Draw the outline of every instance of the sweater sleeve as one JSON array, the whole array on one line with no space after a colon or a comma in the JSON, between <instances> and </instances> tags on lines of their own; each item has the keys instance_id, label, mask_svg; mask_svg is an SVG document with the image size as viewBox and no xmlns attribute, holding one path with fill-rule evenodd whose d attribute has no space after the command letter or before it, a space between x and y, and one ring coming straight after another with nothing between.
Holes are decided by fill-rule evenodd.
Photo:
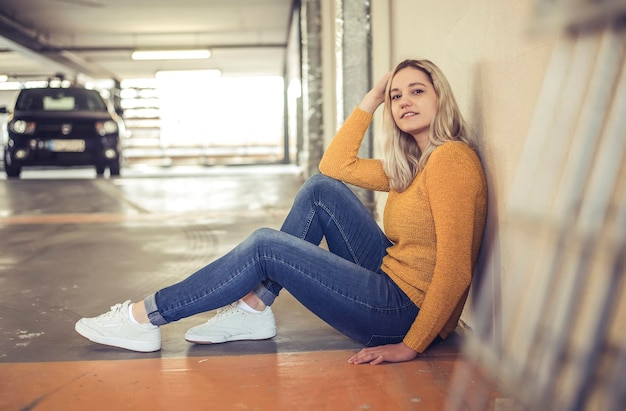
<instances>
[{"instance_id":1,"label":"sweater sleeve","mask_svg":"<svg viewBox=\"0 0 626 411\"><path fill-rule=\"evenodd\" d=\"M404 340L407 345L419 352L423 352L445 326L453 314L464 301L471 282L473 263L474 236L477 205L479 196L484 195L485 186L480 162L470 149L463 147L461 143L441 145L431 156L425 170L426 188L435 226L436 240L436 258L434 272L418 314Z\"/></svg>"},{"instance_id":2,"label":"sweater sleeve","mask_svg":"<svg viewBox=\"0 0 626 411\"><path fill-rule=\"evenodd\" d=\"M372 120L373 115L357 107L341 127L327 149L320 162L319 168L321 173L338 180L370 190L383 191L389 191L389 183L380 160L359 158L358 154L364 135Z\"/></svg>"}]
</instances>

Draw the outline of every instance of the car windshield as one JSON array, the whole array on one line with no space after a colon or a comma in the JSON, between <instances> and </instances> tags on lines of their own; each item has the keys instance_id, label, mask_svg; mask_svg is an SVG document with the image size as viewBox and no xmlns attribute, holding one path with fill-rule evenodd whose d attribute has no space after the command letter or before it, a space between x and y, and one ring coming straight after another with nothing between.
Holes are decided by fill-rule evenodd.
<instances>
[{"instance_id":1,"label":"car windshield","mask_svg":"<svg viewBox=\"0 0 626 411\"><path fill-rule=\"evenodd\" d=\"M73 88L47 88L45 89L27 89L22 91L16 103L15 109L22 111L49 111L53 112L62 111L92 111L103 112L108 110L103 100L97 92L92 90Z\"/></svg>"}]
</instances>

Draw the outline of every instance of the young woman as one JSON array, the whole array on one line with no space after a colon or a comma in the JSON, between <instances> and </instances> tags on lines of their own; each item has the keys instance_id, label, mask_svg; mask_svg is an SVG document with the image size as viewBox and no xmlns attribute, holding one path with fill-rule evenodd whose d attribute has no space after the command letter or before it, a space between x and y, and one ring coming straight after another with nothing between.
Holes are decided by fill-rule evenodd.
<instances>
[{"instance_id":1,"label":"young woman","mask_svg":"<svg viewBox=\"0 0 626 411\"><path fill-rule=\"evenodd\" d=\"M445 338L455 329L467 295L480 246L486 217L487 187L482 167L448 83L441 71L429 60L406 60L384 77L364 97L332 141L320 163L321 174L314 175L302 186L280 231L265 228L258 230L231 251L179 283L163 289L138 302L118 304L101 316L78 320L76 332L95 342L145 352L160 350L161 345L160 326L199 313L224 307L214 318L187 331L185 339L197 344L273 338L276 334L275 320L270 307L283 287L307 308L336 329L366 346L347 360L354 364L410 361L425 350L437 337ZM376 109L383 103L387 136L383 160L358 158L359 147ZM384 232L343 182L369 189L389 192L384 215ZM324 236L329 251L318 247Z\"/></svg>"}]
</instances>

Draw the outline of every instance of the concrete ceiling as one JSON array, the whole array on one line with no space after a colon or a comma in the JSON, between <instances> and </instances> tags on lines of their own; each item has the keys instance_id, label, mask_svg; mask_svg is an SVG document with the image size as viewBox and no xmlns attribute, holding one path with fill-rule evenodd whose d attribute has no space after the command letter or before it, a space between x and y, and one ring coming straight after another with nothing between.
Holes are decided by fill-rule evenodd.
<instances>
[{"instance_id":1,"label":"concrete ceiling","mask_svg":"<svg viewBox=\"0 0 626 411\"><path fill-rule=\"evenodd\" d=\"M118 80L152 77L157 70L218 69L225 75L282 75L285 58L285 51L292 9L297 2L292 0L18 0L0 0L0 73L16 80L35 78L46 78L60 71L71 77L80 72L93 79L114 78ZM131 52L138 49L186 49L190 48L209 48L213 55L207 60L132 61Z\"/></svg>"}]
</instances>

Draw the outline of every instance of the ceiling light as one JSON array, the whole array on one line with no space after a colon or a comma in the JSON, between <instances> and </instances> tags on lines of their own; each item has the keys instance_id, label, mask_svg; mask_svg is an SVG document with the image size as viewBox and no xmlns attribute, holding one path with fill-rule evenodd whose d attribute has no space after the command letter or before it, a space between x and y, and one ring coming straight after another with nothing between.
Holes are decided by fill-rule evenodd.
<instances>
[{"instance_id":1,"label":"ceiling light","mask_svg":"<svg viewBox=\"0 0 626 411\"><path fill-rule=\"evenodd\" d=\"M8 76L6 75L0 74L0 82L4 82L8 81Z\"/></svg>"},{"instance_id":2,"label":"ceiling light","mask_svg":"<svg viewBox=\"0 0 626 411\"><path fill-rule=\"evenodd\" d=\"M196 49L192 50L152 50L134 51L131 56L133 60L159 60L182 59L205 59L209 58L211 54L209 50L205 49Z\"/></svg>"},{"instance_id":3,"label":"ceiling light","mask_svg":"<svg viewBox=\"0 0 626 411\"><path fill-rule=\"evenodd\" d=\"M221 70L215 69L210 69L206 70L170 70L158 71L155 73L155 77L161 80L166 79L198 79L217 78L221 76Z\"/></svg>"},{"instance_id":4,"label":"ceiling light","mask_svg":"<svg viewBox=\"0 0 626 411\"><path fill-rule=\"evenodd\" d=\"M0 91L8 91L19 90L22 88L22 84L20 82L16 82L12 81L11 82L7 81L8 82L1 82L0 85Z\"/></svg>"}]
</instances>

